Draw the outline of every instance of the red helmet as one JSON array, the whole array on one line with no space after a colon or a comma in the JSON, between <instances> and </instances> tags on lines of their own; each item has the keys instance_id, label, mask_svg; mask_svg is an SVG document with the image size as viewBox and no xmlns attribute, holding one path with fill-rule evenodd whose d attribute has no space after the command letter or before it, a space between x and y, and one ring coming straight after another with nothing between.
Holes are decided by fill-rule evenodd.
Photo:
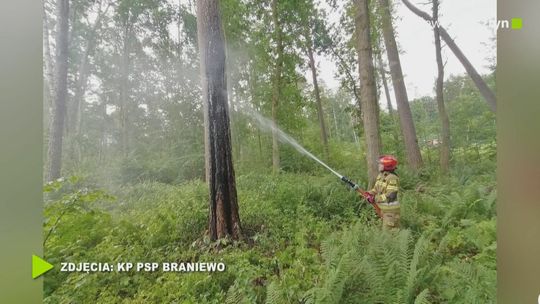
<instances>
[{"instance_id":1,"label":"red helmet","mask_svg":"<svg viewBox=\"0 0 540 304\"><path fill-rule=\"evenodd\" d=\"M383 165L385 171L391 171L395 169L398 163L398 161L394 156L390 155L384 155L380 157L379 158L379 163Z\"/></svg>"}]
</instances>

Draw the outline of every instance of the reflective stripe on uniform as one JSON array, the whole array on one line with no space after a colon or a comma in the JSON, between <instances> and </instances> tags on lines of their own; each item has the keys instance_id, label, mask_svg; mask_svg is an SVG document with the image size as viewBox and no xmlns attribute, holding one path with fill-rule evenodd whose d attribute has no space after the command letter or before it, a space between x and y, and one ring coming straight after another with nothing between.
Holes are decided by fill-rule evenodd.
<instances>
[{"instance_id":1,"label":"reflective stripe on uniform","mask_svg":"<svg viewBox=\"0 0 540 304\"><path fill-rule=\"evenodd\" d=\"M393 202L391 203L379 203L378 205L382 212L383 211L396 211L400 209L400 205L399 202Z\"/></svg>"}]
</instances>

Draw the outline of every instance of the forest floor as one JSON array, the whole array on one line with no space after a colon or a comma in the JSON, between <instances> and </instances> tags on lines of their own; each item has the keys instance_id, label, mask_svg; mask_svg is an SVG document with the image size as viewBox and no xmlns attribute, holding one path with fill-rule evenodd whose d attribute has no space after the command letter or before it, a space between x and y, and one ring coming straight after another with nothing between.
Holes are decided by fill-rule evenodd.
<instances>
[{"instance_id":1,"label":"forest floor","mask_svg":"<svg viewBox=\"0 0 540 304\"><path fill-rule=\"evenodd\" d=\"M49 198L45 210L45 236L51 231L45 245L45 258L52 263L93 261L100 262L224 262L227 271L216 273L196 272L192 273L140 272L118 273L65 273L54 269L45 278L45 303L91 303L133 303L352 303L493 303L496 295L496 199L495 166L493 161L486 161L456 169L449 177L413 175L403 171L401 175L402 230L384 233L374 211L353 192L329 174L284 173L279 175L245 174L237 176L238 197L244 238L240 243L224 240L212 244L204 234L207 228L208 190L204 182L196 181L175 185L149 182L120 187L112 193L81 187L77 179L49 184L45 189Z\"/></svg>"}]
</instances>

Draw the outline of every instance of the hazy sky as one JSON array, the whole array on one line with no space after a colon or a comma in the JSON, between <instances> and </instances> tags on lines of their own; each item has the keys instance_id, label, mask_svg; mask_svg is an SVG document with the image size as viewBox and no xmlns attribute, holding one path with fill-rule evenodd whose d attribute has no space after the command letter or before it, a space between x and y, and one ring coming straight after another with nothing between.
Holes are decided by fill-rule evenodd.
<instances>
[{"instance_id":1,"label":"hazy sky","mask_svg":"<svg viewBox=\"0 0 540 304\"><path fill-rule=\"evenodd\" d=\"M440 23L449 33L476 69L482 74L488 72L488 61L485 59L496 55L496 47L489 41L495 34L495 29L484 24L487 22L496 23L496 0L441 0ZM398 19L394 25L397 35L398 44L402 53L400 57L409 99L415 98L427 95L434 95L434 84L437 72L435 57L433 31L427 23L407 9L400 1L392 1L396 4L396 10ZM339 87L339 81L334 78L335 64L323 58L318 57L320 75L329 88L335 88ZM446 62L445 71L445 80L452 74L462 74L466 72L461 64L443 42L443 62ZM426 5L418 5L427 1L412 0L411 2L431 15L431 7ZM385 105L387 101L382 93L380 104ZM395 104L393 91L390 91L394 106Z\"/></svg>"}]
</instances>

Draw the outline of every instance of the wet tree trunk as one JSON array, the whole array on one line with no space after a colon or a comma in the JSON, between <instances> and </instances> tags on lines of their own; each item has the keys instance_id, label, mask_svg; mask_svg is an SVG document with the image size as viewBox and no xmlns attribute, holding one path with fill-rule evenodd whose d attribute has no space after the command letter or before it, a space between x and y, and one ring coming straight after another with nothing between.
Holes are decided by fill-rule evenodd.
<instances>
[{"instance_id":1,"label":"wet tree trunk","mask_svg":"<svg viewBox=\"0 0 540 304\"><path fill-rule=\"evenodd\" d=\"M228 103L227 98L226 63L224 37L219 8L219 0L198 0L197 5L197 18L198 38L203 98L207 119L205 126L208 151L207 157L210 199L209 226L209 234L212 241L229 236L234 239L239 239L241 235L241 229L232 156L231 138Z\"/></svg>"},{"instance_id":2,"label":"wet tree trunk","mask_svg":"<svg viewBox=\"0 0 540 304\"><path fill-rule=\"evenodd\" d=\"M373 184L378 174L378 167L377 162L381 149L381 142L379 132L379 108L376 96L376 86L371 41L370 37L369 14L368 4L367 0L355 0L356 8L356 13L355 20L357 40L357 47L359 67L360 89L360 98L362 106L363 121L367 151L367 161L369 184L370 188Z\"/></svg>"},{"instance_id":3,"label":"wet tree trunk","mask_svg":"<svg viewBox=\"0 0 540 304\"><path fill-rule=\"evenodd\" d=\"M436 96L439 116L441 123L441 139L442 141L440 147L440 164L442 172L447 173L449 169L450 149L450 136L449 119L445 108L443 92L444 73L444 69L441 52L441 44L438 26L434 26L435 49L436 53L436 58L438 70L438 74L436 84ZM436 23L438 19L438 14L439 0L433 0L433 19Z\"/></svg>"},{"instance_id":4,"label":"wet tree trunk","mask_svg":"<svg viewBox=\"0 0 540 304\"><path fill-rule=\"evenodd\" d=\"M63 136L64 125L66 112L67 88L68 56L69 9L69 0L57 0L57 9L58 25L56 41L56 76L55 98L53 108L53 112L50 129L50 134L48 152L49 167L48 170L48 181L58 179L61 175Z\"/></svg>"},{"instance_id":5,"label":"wet tree trunk","mask_svg":"<svg viewBox=\"0 0 540 304\"><path fill-rule=\"evenodd\" d=\"M272 167L274 173L278 173L280 168L280 157L279 152L278 131L277 132L278 125L278 112L279 100L281 97L281 83L282 77L283 55L283 39L277 4L277 0L272 0L272 13L275 30L275 35L277 42L277 59L275 67L275 72L273 82L272 107L272 120L273 124L272 133Z\"/></svg>"},{"instance_id":6,"label":"wet tree trunk","mask_svg":"<svg viewBox=\"0 0 540 304\"><path fill-rule=\"evenodd\" d=\"M468 59L443 27L439 26L438 28L440 36L458 59L462 64L484 98L493 112L496 112L496 98L492 90L489 88L480 75L472 65ZM432 25L434 24L432 18L426 13L420 10L413 5L407 0L402 0L403 3L414 13L425 20Z\"/></svg>"},{"instance_id":7,"label":"wet tree trunk","mask_svg":"<svg viewBox=\"0 0 540 304\"><path fill-rule=\"evenodd\" d=\"M314 88L314 92L316 103L319 122L320 128L320 134L325 156L328 160L329 155L328 138L326 126L324 119L324 115L323 110L318 83L317 76L317 72L314 57L313 51L312 40L308 30L306 34L307 46L307 50L309 61L310 69L311 69Z\"/></svg>"},{"instance_id":8,"label":"wet tree trunk","mask_svg":"<svg viewBox=\"0 0 540 304\"><path fill-rule=\"evenodd\" d=\"M409 165L412 169L417 170L422 166L422 159L419 147L412 115L410 108L398 51L397 44L395 40L394 30L392 24L392 17L391 17L389 0L379 0L379 4L382 10L382 21L383 33L394 90L398 111L400 124L402 132L404 138L407 161Z\"/></svg>"}]
</instances>

